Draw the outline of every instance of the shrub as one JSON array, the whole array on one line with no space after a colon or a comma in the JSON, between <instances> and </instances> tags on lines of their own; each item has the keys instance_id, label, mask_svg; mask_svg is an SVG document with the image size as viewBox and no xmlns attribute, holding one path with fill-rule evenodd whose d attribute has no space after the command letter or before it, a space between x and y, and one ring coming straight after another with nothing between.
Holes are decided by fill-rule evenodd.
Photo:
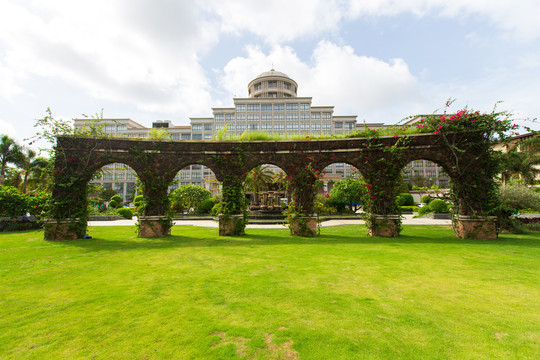
<instances>
[{"instance_id":1,"label":"shrub","mask_svg":"<svg viewBox=\"0 0 540 360\"><path fill-rule=\"evenodd\" d=\"M15 217L24 215L28 206L27 202L27 198L16 188L11 186L0 186L0 216L9 217Z\"/></svg>"},{"instance_id":2,"label":"shrub","mask_svg":"<svg viewBox=\"0 0 540 360\"><path fill-rule=\"evenodd\" d=\"M143 199L143 195L138 195L134 198L133 203L133 205L136 207L140 207L142 203Z\"/></svg>"},{"instance_id":3,"label":"shrub","mask_svg":"<svg viewBox=\"0 0 540 360\"><path fill-rule=\"evenodd\" d=\"M133 211L131 209L127 208L120 208L116 210L116 214L126 219L132 219L133 215Z\"/></svg>"},{"instance_id":4,"label":"shrub","mask_svg":"<svg viewBox=\"0 0 540 360\"><path fill-rule=\"evenodd\" d=\"M171 207L173 210L182 209L186 209L189 211L196 208L197 206L205 200L211 197L211 191L208 190L198 185L182 185L168 195L171 203Z\"/></svg>"},{"instance_id":5,"label":"shrub","mask_svg":"<svg viewBox=\"0 0 540 360\"><path fill-rule=\"evenodd\" d=\"M439 199L435 199L430 202L429 205L425 206L426 207L428 206L432 212L437 213L447 213L449 212L449 208L448 204L444 201Z\"/></svg>"},{"instance_id":6,"label":"shrub","mask_svg":"<svg viewBox=\"0 0 540 360\"><path fill-rule=\"evenodd\" d=\"M113 200L120 204L124 203L123 202L123 200L121 196L119 195L115 195L113 196L112 196L110 200L112 201Z\"/></svg>"},{"instance_id":7,"label":"shrub","mask_svg":"<svg viewBox=\"0 0 540 360\"><path fill-rule=\"evenodd\" d=\"M122 205L115 200L111 200L109 203L109 207L112 208L117 208L121 206Z\"/></svg>"},{"instance_id":8,"label":"shrub","mask_svg":"<svg viewBox=\"0 0 540 360\"><path fill-rule=\"evenodd\" d=\"M414 200L413 196L409 193L400 193L396 198L396 204L399 206L414 206Z\"/></svg>"},{"instance_id":9,"label":"shrub","mask_svg":"<svg viewBox=\"0 0 540 360\"><path fill-rule=\"evenodd\" d=\"M510 184L512 185L507 185L500 188L500 200L508 207L515 209L527 209L540 210L540 195L534 191L521 184Z\"/></svg>"},{"instance_id":10,"label":"shrub","mask_svg":"<svg viewBox=\"0 0 540 360\"><path fill-rule=\"evenodd\" d=\"M222 206L223 208L222 202L220 202L216 204L212 207L211 213L213 216L217 216L222 213Z\"/></svg>"},{"instance_id":11,"label":"shrub","mask_svg":"<svg viewBox=\"0 0 540 360\"><path fill-rule=\"evenodd\" d=\"M432 200L431 196L429 195L423 195L421 199L421 202L425 204L429 204Z\"/></svg>"},{"instance_id":12,"label":"shrub","mask_svg":"<svg viewBox=\"0 0 540 360\"><path fill-rule=\"evenodd\" d=\"M418 212L418 216L422 216L429 213L432 213L433 211L430 206L429 204L420 208L419 208Z\"/></svg>"},{"instance_id":13,"label":"shrub","mask_svg":"<svg viewBox=\"0 0 540 360\"><path fill-rule=\"evenodd\" d=\"M400 210L401 208L402 212L406 212L410 211L414 212L418 212L420 211L420 207L416 206L400 206Z\"/></svg>"},{"instance_id":14,"label":"shrub","mask_svg":"<svg viewBox=\"0 0 540 360\"><path fill-rule=\"evenodd\" d=\"M203 201L196 207L195 212L195 213L202 214L209 214L216 203L216 200L213 198L208 198Z\"/></svg>"}]
</instances>

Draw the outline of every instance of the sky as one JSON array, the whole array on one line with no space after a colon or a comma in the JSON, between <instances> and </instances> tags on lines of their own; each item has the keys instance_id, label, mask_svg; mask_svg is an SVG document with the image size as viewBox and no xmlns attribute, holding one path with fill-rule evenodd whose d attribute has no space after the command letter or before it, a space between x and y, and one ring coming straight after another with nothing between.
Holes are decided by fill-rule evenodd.
<instances>
[{"instance_id":1,"label":"sky","mask_svg":"<svg viewBox=\"0 0 540 360\"><path fill-rule=\"evenodd\" d=\"M448 98L456 99L450 111L467 107L489 113L498 102L497 109L512 112L516 123L540 130L540 125L535 120L540 112L540 0L284 0L264 1L242 0L91 0L0 0L0 132L16 139L22 144L36 132L35 121L45 116L49 106L55 118L67 120L103 113L105 118L129 118L148 127L154 120L171 120L174 125L188 125L190 117L211 117L213 107L233 107L232 97L247 97L247 83L258 75L273 68L286 74L298 82L298 96L313 97L313 105L322 106L334 105L334 115L357 115L359 122L394 124L411 115L440 112Z\"/></svg>"}]
</instances>

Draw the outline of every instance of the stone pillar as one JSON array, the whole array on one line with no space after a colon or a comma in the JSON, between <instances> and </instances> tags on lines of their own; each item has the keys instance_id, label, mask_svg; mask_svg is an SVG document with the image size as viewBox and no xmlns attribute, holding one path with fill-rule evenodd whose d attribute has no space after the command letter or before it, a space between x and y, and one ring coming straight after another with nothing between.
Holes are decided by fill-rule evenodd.
<instances>
[{"instance_id":1,"label":"stone pillar","mask_svg":"<svg viewBox=\"0 0 540 360\"><path fill-rule=\"evenodd\" d=\"M292 235L298 236L309 237L314 237L318 235L317 226L317 215L312 215L306 216L300 215L289 219L289 227Z\"/></svg>"},{"instance_id":2,"label":"stone pillar","mask_svg":"<svg viewBox=\"0 0 540 360\"><path fill-rule=\"evenodd\" d=\"M139 230L138 234L140 238L161 237L170 235L171 231L172 221L168 216L141 216L138 218L139 226Z\"/></svg>"},{"instance_id":3,"label":"stone pillar","mask_svg":"<svg viewBox=\"0 0 540 360\"><path fill-rule=\"evenodd\" d=\"M490 239L495 239L498 237L497 230L497 218L493 216L481 217L476 217L461 215L456 215L453 222L455 233L460 238Z\"/></svg>"},{"instance_id":4,"label":"stone pillar","mask_svg":"<svg viewBox=\"0 0 540 360\"><path fill-rule=\"evenodd\" d=\"M372 215L371 218L366 221L366 224L368 228L368 233L370 236L387 237L398 237L400 233L400 224L401 224L399 215Z\"/></svg>"},{"instance_id":5,"label":"stone pillar","mask_svg":"<svg viewBox=\"0 0 540 360\"><path fill-rule=\"evenodd\" d=\"M86 231L86 220L82 224L79 219L66 219L62 220L52 219L46 219L44 222L44 239L50 241L75 240L81 238L85 235Z\"/></svg>"},{"instance_id":6,"label":"stone pillar","mask_svg":"<svg viewBox=\"0 0 540 360\"><path fill-rule=\"evenodd\" d=\"M245 224L246 222L243 214L229 215L219 214L219 235L224 236L245 235Z\"/></svg>"}]
</instances>

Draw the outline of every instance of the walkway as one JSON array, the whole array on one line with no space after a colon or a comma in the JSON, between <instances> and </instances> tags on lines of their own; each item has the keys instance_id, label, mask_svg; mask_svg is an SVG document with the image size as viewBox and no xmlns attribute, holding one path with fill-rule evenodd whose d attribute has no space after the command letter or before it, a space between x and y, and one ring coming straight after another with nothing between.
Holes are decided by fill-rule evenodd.
<instances>
[{"instance_id":1,"label":"walkway","mask_svg":"<svg viewBox=\"0 0 540 360\"><path fill-rule=\"evenodd\" d=\"M451 220L441 220L425 218L413 218L413 215L403 215L403 225L451 225ZM215 221L211 220L175 220L173 225L188 225L217 228L219 224ZM135 220L115 220L113 221L89 221L87 226L135 226ZM360 220L329 220L321 223L322 227L346 225L364 224L364 221ZM285 228L284 224L249 224L248 222L247 228L264 228L268 229Z\"/></svg>"}]
</instances>

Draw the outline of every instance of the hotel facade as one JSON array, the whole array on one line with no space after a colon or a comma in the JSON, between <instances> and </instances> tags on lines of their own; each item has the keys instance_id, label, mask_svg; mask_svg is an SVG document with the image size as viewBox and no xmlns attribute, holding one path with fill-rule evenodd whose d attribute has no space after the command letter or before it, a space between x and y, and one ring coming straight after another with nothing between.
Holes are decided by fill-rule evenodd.
<instances>
[{"instance_id":1,"label":"hotel facade","mask_svg":"<svg viewBox=\"0 0 540 360\"><path fill-rule=\"evenodd\" d=\"M248 98L233 98L234 107L220 108L212 108L212 116L203 118L189 118L189 125L175 125L169 120L157 120L152 123L152 127L146 127L128 118L110 119L102 119L101 125L105 133L113 136L133 138L147 138L158 129L165 130L169 139L176 141L192 141L211 140L218 134L226 136L238 136L247 131L267 132L286 137L300 134L311 135L336 134L337 135L368 128L377 129L384 127L384 123L368 123L358 124L356 115L335 115L333 106L313 106L311 97L297 97L298 83L285 74L273 69L259 75L248 84ZM92 180L92 184L114 189L127 202L131 201L136 191L136 174L126 164L112 164L105 166L101 174ZM202 186L216 192L219 187L211 170L199 164L192 164L179 171L170 190L174 189L181 185L193 184ZM448 180L441 168L434 163L424 160L410 162L404 169L403 174L405 181L412 181L415 177L425 179L436 185L447 186ZM326 168L325 185L328 190L333 182L351 176L354 172L354 167L343 163L335 163ZM92 119L74 119L75 128L87 126Z\"/></svg>"}]
</instances>

